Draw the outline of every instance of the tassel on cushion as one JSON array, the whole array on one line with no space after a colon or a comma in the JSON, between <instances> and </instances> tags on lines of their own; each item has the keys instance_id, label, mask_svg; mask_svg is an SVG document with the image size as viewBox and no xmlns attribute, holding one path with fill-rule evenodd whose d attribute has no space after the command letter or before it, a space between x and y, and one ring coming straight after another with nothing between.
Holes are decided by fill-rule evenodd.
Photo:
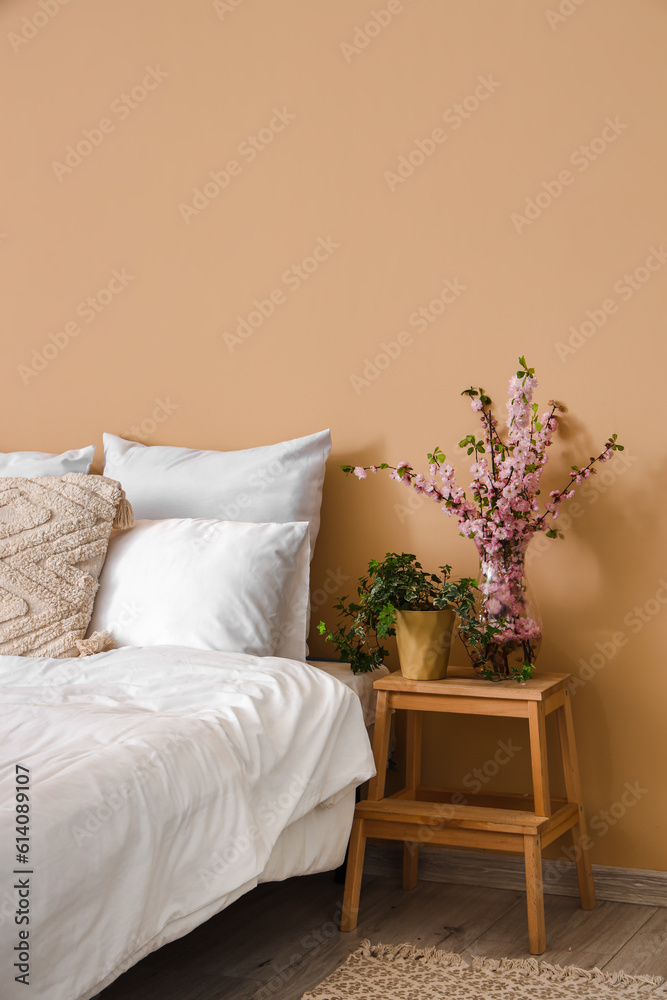
<instances>
[{"instance_id":1,"label":"tassel on cushion","mask_svg":"<svg viewBox=\"0 0 667 1000\"><path fill-rule=\"evenodd\" d=\"M132 506L126 497L125 492L121 489L121 496L113 523L112 527L119 529L127 529L132 527L134 523Z\"/></svg>"},{"instance_id":2,"label":"tassel on cushion","mask_svg":"<svg viewBox=\"0 0 667 1000\"><path fill-rule=\"evenodd\" d=\"M87 639L76 640L75 643L81 657L93 655L97 653L108 651L115 648L115 642L108 631L103 631L99 632L95 632Z\"/></svg>"}]
</instances>

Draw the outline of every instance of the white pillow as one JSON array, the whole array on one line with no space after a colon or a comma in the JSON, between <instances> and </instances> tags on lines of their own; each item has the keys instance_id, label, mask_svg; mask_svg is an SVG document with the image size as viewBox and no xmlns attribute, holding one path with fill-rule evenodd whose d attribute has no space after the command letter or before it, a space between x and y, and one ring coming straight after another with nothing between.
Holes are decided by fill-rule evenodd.
<instances>
[{"instance_id":1,"label":"white pillow","mask_svg":"<svg viewBox=\"0 0 667 1000\"><path fill-rule=\"evenodd\" d=\"M330 430L269 446L229 452L208 451L166 446L148 446L104 433L104 475L121 482L137 519L159 519L174 517L210 518L243 522L280 522L309 521L310 527L311 555L319 532L321 500L326 461L331 449Z\"/></svg>"},{"instance_id":2,"label":"white pillow","mask_svg":"<svg viewBox=\"0 0 667 1000\"><path fill-rule=\"evenodd\" d=\"M293 599L294 579L302 549L308 559L308 523L245 523L199 519L168 519L155 521L139 520L131 530L115 535L110 541L91 620L89 632L108 630L119 646L177 645L195 648L242 652L261 656L274 655L288 601ZM307 595L300 595L294 614L301 622L299 659L305 659ZM296 635L291 641L298 646Z\"/></svg>"},{"instance_id":3,"label":"white pillow","mask_svg":"<svg viewBox=\"0 0 667 1000\"><path fill-rule=\"evenodd\" d=\"M308 600L310 577L309 562L312 558L320 524L320 512L326 461L331 449L330 430L269 446L230 452L204 451L180 447L148 446L104 433L104 475L121 482L137 518L160 519L174 517L211 518L244 522L283 522L308 521L310 525L309 558L302 551L291 608L300 608L302 599ZM300 634L301 624L298 615L290 613L283 623L275 655L299 659L300 637L296 648L292 639Z\"/></svg>"},{"instance_id":4,"label":"white pillow","mask_svg":"<svg viewBox=\"0 0 667 1000\"><path fill-rule=\"evenodd\" d=\"M95 449L93 445L80 449L72 450L59 454L55 454L36 452L24 452L0 453L0 477L21 477L29 479L40 476L59 476L71 473L88 473L93 460Z\"/></svg>"}]
</instances>

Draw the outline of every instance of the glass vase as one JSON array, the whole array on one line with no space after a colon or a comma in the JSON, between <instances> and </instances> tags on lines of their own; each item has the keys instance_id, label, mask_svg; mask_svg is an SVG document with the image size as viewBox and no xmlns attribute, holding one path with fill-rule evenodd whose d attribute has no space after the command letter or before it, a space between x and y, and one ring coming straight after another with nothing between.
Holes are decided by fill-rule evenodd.
<instances>
[{"instance_id":1,"label":"glass vase","mask_svg":"<svg viewBox=\"0 0 667 1000\"><path fill-rule=\"evenodd\" d=\"M541 641L542 630L540 618L526 580L525 557L530 538L518 540L506 540L495 546L497 550L489 553L482 540L478 541L480 560L479 587L481 592L480 623L493 625L498 631L486 644L468 649L474 668L483 677L490 680L504 680L510 678L526 681L532 674Z\"/></svg>"}]
</instances>

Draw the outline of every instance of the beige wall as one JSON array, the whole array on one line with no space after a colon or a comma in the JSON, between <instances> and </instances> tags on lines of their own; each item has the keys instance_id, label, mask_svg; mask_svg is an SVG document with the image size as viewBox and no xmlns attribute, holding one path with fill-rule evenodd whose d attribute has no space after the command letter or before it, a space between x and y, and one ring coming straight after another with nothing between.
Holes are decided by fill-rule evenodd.
<instances>
[{"instance_id":1,"label":"beige wall","mask_svg":"<svg viewBox=\"0 0 667 1000\"><path fill-rule=\"evenodd\" d=\"M71 1L5 0L0 9L3 142L0 240L3 321L3 449L59 450L100 441L103 429L157 443L230 449L268 443L331 426L334 443L313 582L316 589L339 571L355 579L367 560L390 549L414 551L430 566L449 560L460 574L476 572L475 550L435 508L400 511L407 496L395 482L349 482L335 469L340 462L409 459L417 465L435 443L458 461L456 441L476 425L459 392L474 381L501 402L519 352L539 369L541 397L566 400L570 413L552 457L551 482L616 430L625 444L625 465L616 460L582 504L564 539L532 559L531 574L546 629L539 667L592 675L574 697L588 812L614 809L613 827L601 818L594 833L596 862L648 868L666 868L667 780L664 767L665 639L665 566L664 326L667 259L653 257L634 289L624 280L667 242L664 52L667 8L660 0L391 0L228 0ZM495 753L496 741L510 734L522 750L494 780L503 787L526 780L526 734L481 721L428 729L429 779L456 782ZM438 295L446 280L466 288L421 332L408 319ZM239 320L277 288L275 310L248 339L232 342ZM403 331L401 355L365 385L351 379ZM613 300L604 326L566 352L559 345L607 300ZM394 180L399 161L437 129L433 152L402 181ZM193 193L231 162L225 189L192 213ZM321 262L304 281L293 270L319 243ZM516 218L542 190L541 206L530 223ZM626 783L640 785L639 801L619 807ZM86 137L93 138L79 164L66 150ZM375 12L386 25L359 33ZM243 143L258 132L267 142L258 149Z\"/></svg>"}]
</instances>

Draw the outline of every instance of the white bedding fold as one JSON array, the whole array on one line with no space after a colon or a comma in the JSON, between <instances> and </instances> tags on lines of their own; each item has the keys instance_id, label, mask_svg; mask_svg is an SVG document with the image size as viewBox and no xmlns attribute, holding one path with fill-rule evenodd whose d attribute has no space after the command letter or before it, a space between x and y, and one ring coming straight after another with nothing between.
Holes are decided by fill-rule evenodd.
<instances>
[{"instance_id":1,"label":"white bedding fold","mask_svg":"<svg viewBox=\"0 0 667 1000\"><path fill-rule=\"evenodd\" d=\"M188 929L198 924L197 912L225 902L262 872L281 831L317 806L372 776L374 769L359 700L350 690L324 672L295 661L163 646L138 649L126 647L80 660L52 660L0 657L0 885L0 965L6 999L28 995L12 972L19 928L14 922L17 891L14 799L16 763L31 768L30 996L35 1000L83 1000L117 970L121 971L148 942L166 940L170 924Z\"/></svg>"}]
</instances>

